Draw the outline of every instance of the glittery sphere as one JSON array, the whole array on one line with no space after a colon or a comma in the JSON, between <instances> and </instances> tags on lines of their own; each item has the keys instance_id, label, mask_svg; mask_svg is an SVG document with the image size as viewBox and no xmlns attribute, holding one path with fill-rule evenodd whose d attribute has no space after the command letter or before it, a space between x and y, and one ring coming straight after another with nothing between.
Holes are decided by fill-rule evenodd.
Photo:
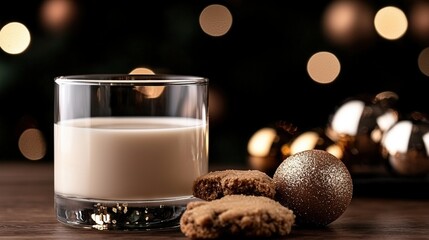
<instances>
[{"instance_id":1,"label":"glittery sphere","mask_svg":"<svg viewBox=\"0 0 429 240\"><path fill-rule=\"evenodd\" d=\"M279 165L273 177L277 192L276 199L283 205L292 210L296 216L296 225L319 226L324 226L334 221L344 213L351 201L353 193L353 185L351 176L346 166L337 158L333 155L323 150L312 150L299 152L288 157Z\"/></svg>"}]
</instances>

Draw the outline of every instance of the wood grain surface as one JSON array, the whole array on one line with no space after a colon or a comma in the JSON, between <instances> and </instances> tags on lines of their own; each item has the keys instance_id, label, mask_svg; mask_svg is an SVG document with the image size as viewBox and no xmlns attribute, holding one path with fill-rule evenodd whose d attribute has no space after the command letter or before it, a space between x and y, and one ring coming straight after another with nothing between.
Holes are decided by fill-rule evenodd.
<instances>
[{"instance_id":1,"label":"wood grain surface","mask_svg":"<svg viewBox=\"0 0 429 240\"><path fill-rule=\"evenodd\" d=\"M149 232L117 232L71 228L60 223L56 219L53 207L54 190L53 185L53 163L9 161L11 162L0 162L0 239L103 239L107 238L118 239L187 239L178 229L169 231ZM294 227L291 234L284 239L363 239L429 239L429 200L424 199L369 197L371 196L354 196L350 205L342 216L324 228L306 228Z\"/></svg>"}]
</instances>

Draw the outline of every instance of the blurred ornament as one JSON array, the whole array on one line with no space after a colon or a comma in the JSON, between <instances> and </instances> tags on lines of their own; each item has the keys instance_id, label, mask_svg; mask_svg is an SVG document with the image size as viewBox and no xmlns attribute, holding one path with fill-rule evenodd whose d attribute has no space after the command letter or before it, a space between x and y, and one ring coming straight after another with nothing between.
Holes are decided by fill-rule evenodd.
<instances>
[{"instance_id":1,"label":"blurred ornament","mask_svg":"<svg viewBox=\"0 0 429 240\"><path fill-rule=\"evenodd\" d=\"M284 159L290 155L290 149L288 144L293 137L297 132L297 127L291 123L283 121L279 121L271 125L260 129L253 134L249 140L247 147L249 164L252 169L259 170L265 172L267 175L272 176L277 168Z\"/></svg>"},{"instance_id":2,"label":"blurred ornament","mask_svg":"<svg viewBox=\"0 0 429 240\"><path fill-rule=\"evenodd\" d=\"M290 155L303 151L316 149L319 150L324 150L330 153L336 157L341 160L344 155L344 147L340 143L336 143L326 136L323 129L319 128L315 128L315 129L303 132L294 137L289 144L290 150Z\"/></svg>"},{"instance_id":3,"label":"blurred ornament","mask_svg":"<svg viewBox=\"0 0 429 240\"><path fill-rule=\"evenodd\" d=\"M326 134L330 139L344 147L344 161L352 174L363 173L376 173L385 172L385 163L380 150L380 143L384 133L394 124L398 121L398 112L394 106L398 98L396 94L392 92L383 92L371 97L367 97L353 98L346 101L330 116L326 130Z\"/></svg>"},{"instance_id":4,"label":"blurred ornament","mask_svg":"<svg viewBox=\"0 0 429 240\"><path fill-rule=\"evenodd\" d=\"M389 166L394 173L404 176L426 176L429 172L429 158L428 154L429 144L429 122L427 117L423 114L415 111L408 119L399 121L390 128L385 134L382 140L382 153L385 158L388 159Z\"/></svg>"}]
</instances>

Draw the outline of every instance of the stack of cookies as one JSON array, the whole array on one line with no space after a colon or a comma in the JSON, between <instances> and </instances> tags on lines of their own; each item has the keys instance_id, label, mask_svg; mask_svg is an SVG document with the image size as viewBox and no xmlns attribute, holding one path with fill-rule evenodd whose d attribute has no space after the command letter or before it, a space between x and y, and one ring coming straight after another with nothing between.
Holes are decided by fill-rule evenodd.
<instances>
[{"instance_id":1,"label":"stack of cookies","mask_svg":"<svg viewBox=\"0 0 429 240\"><path fill-rule=\"evenodd\" d=\"M295 221L295 216L292 210L285 207L275 200L276 190L273 180L266 174L257 170L225 170L221 171L214 171L195 179L193 187L193 195L204 201L198 201L190 202L181 218L180 225L181 231L188 237L194 239L211 239L225 237L248 237L252 238L261 237L269 237L284 236L289 234Z\"/></svg>"}]
</instances>

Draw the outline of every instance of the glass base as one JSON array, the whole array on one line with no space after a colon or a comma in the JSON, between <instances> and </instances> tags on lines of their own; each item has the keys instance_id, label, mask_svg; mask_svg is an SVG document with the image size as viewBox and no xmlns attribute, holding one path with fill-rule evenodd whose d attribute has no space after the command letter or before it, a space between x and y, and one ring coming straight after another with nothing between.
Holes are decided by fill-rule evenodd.
<instances>
[{"instance_id":1,"label":"glass base","mask_svg":"<svg viewBox=\"0 0 429 240\"><path fill-rule=\"evenodd\" d=\"M182 198L178 198L144 201L115 201L77 198L64 196L55 194L55 210L58 221L72 227L102 230L117 230L121 231L144 230L167 230L179 228L180 218L183 213L186 209L186 203L197 199L193 196Z\"/></svg>"}]
</instances>

